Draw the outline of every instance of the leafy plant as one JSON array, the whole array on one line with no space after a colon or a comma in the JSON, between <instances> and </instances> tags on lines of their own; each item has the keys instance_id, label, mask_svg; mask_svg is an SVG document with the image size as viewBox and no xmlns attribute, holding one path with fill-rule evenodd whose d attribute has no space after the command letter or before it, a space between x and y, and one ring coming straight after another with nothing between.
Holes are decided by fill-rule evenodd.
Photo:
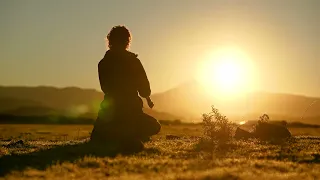
<instances>
[{"instance_id":1,"label":"leafy plant","mask_svg":"<svg viewBox=\"0 0 320 180\"><path fill-rule=\"evenodd\" d=\"M269 115L265 114L264 114L261 116L260 117L258 121L258 125L260 122L260 124L263 123L268 123L270 119Z\"/></svg>"},{"instance_id":2,"label":"leafy plant","mask_svg":"<svg viewBox=\"0 0 320 180\"><path fill-rule=\"evenodd\" d=\"M231 140L232 139L233 125L228 119L228 118L220 113L218 109L213 106L212 107L212 112L205 114L203 114L203 120L202 118L203 123L204 135L207 138L212 142L216 141L220 143L225 143Z\"/></svg>"}]
</instances>

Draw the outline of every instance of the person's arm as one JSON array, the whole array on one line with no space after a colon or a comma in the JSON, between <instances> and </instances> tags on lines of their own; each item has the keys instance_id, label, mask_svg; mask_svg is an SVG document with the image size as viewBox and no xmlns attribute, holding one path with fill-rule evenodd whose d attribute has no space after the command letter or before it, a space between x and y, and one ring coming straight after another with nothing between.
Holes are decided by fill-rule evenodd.
<instances>
[{"instance_id":1,"label":"person's arm","mask_svg":"<svg viewBox=\"0 0 320 180\"><path fill-rule=\"evenodd\" d=\"M154 104L150 97L146 98L147 100L148 106L152 109L154 106Z\"/></svg>"},{"instance_id":2,"label":"person's arm","mask_svg":"<svg viewBox=\"0 0 320 180\"><path fill-rule=\"evenodd\" d=\"M136 59L137 71L137 82L139 95L144 98L148 98L151 94L151 90L149 81L147 77L147 75L142 64L138 58Z\"/></svg>"}]
</instances>

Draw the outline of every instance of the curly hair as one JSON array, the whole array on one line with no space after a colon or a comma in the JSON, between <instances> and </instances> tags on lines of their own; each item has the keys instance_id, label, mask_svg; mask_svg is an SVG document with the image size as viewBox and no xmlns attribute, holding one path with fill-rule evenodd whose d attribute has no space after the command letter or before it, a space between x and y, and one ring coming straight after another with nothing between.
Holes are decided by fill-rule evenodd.
<instances>
[{"instance_id":1,"label":"curly hair","mask_svg":"<svg viewBox=\"0 0 320 180\"><path fill-rule=\"evenodd\" d=\"M108 43L108 47L111 49L115 48L118 49L126 49L128 48L131 41L131 35L129 30L124 26L117 26L113 27L107 36Z\"/></svg>"}]
</instances>

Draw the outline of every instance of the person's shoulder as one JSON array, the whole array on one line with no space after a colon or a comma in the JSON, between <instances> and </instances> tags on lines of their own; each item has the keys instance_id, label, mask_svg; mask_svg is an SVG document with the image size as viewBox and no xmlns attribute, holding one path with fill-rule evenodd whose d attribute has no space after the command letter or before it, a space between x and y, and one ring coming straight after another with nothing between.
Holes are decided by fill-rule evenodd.
<instances>
[{"instance_id":1,"label":"person's shoulder","mask_svg":"<svg viewBox=\"0 0 320 180\"><path fill-rule=\"evenodd\" d=\"M126 51L127 53L130 57L138 59L138 54L134 53L130 51Z\"/></svg>"},{"instance_id":2,"label":"person's shoulder","mask_svg":"<svg viewBox=\"0 0 320 180\"><path fill-rule=\"evenodd\" d=\"M103 64L104 60L105 59L101 59L98 64L99 67L101 64Z\"/></svg>"},{"instance_id":3,"label":"person's shoulder","mask_svg":"<svg viewBox=\"0 0 320 180\"><path fill-rule=\"evenodd\" d=\"M106 59L105 61L105 56L99 61L98 66L99 67L101 67L104 63L105 65Z\"/></svg>"},{"instance_id":4,"label":"person's shoulder","mask_svg":"<svg viewBox=\"0 0 320 180\"><path fill-rule=\"evenodd\" d=\"M107 60L109 55L110 57L110 50L107 50L104 55L102 59L99 61L98 66L99 66L105 62L106 62L106 58Z\"/></svg>"},{"instance_id":5,"label":"person's shoulder","mask_svg":"<svg viewBox=\"0 0 320 180\"><path fill-rule=\"evenodd\" d=\"M98 69L99 69L103 68L105 63L104 59L103 59L99 61L98 65Z\"/></svg>"}]
</instances>

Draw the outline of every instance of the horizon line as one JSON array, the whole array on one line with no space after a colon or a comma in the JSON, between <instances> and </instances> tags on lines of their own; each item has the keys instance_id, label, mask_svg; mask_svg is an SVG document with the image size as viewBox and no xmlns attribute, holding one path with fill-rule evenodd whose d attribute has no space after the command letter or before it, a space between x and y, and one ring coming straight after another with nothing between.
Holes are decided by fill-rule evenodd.
<instances>
[{"instance_id":1,"label":"horizon line","mask_svg":"<svg viewBox=\"0 0 320 180\"><path fill-rule=\"evenodd\" d=\"M96 88L83 87L77 86L63 86L45 85L1 85L0 83L0 89L1 87L6 88L45 88L64 89L72 89L72 88L76 89L87 90L92 90L100 93L104 93L100 90ZM275 92L263 90L258 90L256 91L250 92L250 94L261 93L271 94L286 95L290 95L303 97L312 98L320 98L320 96L316 96L303 94L294 93L282 92ZM170 89L168 89L164 91L152 93L151 96L153 95L162 94L180 87L188 82L184 83L183 83Z\"/></svg>"}]
</instances>

